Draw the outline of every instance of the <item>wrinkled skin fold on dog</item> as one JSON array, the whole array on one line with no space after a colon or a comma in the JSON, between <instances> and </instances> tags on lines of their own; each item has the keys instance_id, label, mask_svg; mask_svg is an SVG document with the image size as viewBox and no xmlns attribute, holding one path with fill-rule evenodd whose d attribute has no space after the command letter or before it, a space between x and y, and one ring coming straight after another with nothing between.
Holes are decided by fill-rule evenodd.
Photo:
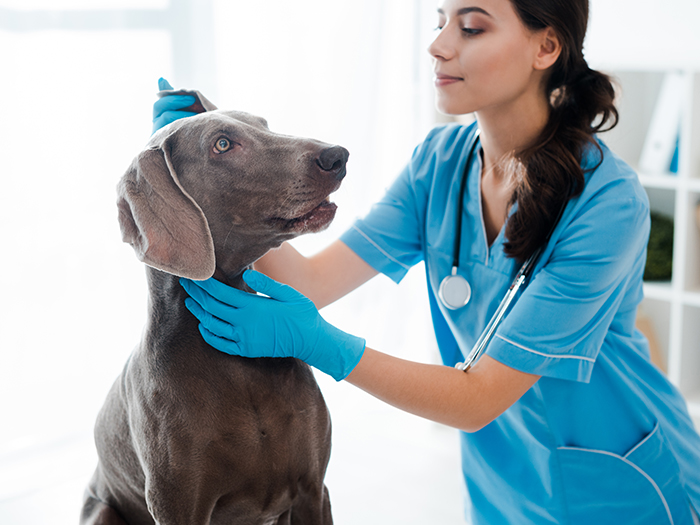
<instances>
[{"instance_id":1,"label":"wrinkled skin fold on dog","mask_svg":"<svg viewBox=\"0 0 700 525\"><path fill-rule=\"evenodd\" d=\"M177 278L204 279L212 276L232 286L246 289L240 274L267 251L300 234L323 230L332 221L336 209L327 196L338 189L345 174L348 154L345 148L270 132L264 119L241 112L220 111L197 92L193 92L206 113L174 122L157 132L127 170L118 187L118 211L123 240L132 246L139 260L146 264L149 296L147 324L141 339L109 393L94 425L99 462L85 495L81 524L241 525L262 524L326 525L332 523L328 492L323 481L330 454L331 425L328 410L309 366L295 359L247 359L225 355L208 346L199 335L198 322L184 307L185 294Z\"/></svg>"}]
</instances>

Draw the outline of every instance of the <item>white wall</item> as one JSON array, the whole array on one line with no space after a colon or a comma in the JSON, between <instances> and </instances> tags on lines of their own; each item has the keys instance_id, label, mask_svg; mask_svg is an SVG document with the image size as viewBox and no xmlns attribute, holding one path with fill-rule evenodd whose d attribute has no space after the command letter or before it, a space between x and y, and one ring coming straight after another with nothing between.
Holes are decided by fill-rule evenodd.
<instances>
[{"instance_id":1,"label":"white wall","mask_svg":"<svg viewBox=\"0 0 700 525\"><path fill-rule=\"evenodd\" d=\"M623 67L627 69L666 69L676 67L700 67L700 0L590 0L590 24L585 47L586 57L593 67Z\"/></svg>"}]
</instances>

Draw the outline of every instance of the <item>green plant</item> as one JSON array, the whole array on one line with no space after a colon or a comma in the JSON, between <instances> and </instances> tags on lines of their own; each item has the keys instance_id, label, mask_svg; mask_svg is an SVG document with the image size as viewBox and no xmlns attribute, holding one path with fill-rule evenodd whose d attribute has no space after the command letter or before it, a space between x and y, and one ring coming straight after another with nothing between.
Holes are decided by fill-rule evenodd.
<instances>
[{"instance_id":1,"label":"green plant","mask_svg":"<svg viewBox=\"0 0 700 525\"><path fill-rule=\"evenodd\" d=\"M651 211L651 228L647 251L647 257L644 275L644 280L651 281L657 281L670 280L672 276L673 256L673 248L674 226L673 219L662 214Z\"/></svg>"}]
</instances>

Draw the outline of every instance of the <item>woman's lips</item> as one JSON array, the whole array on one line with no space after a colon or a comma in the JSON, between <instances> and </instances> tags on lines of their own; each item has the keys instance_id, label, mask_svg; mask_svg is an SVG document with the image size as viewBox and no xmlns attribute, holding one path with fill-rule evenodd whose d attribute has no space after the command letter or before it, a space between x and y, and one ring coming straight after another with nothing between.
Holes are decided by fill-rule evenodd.
<instances>
[{"instance_id":1,"label":"woman's lips","mask_svg":"<svg viewBox=\"0 0 700 525\"><path fill-rule=\"evenodd\" d=\"M445 86L450 85L463 80L462 78L441 74L437 73L434 79L434 82L437 87L441 87Z\"/></svg>"}]
</instances>

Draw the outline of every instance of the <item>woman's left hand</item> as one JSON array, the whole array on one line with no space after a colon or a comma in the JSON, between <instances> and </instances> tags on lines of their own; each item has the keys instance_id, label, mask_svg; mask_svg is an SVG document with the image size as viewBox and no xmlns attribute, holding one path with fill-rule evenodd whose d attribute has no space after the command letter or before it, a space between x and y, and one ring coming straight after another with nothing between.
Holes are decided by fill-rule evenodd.
<instances>
[{"instance_id":1,"label":"woman's left hand","mask_svg":"<svg viewBox=\"0 0 700 525\"><path fill-rule=\"evenodd\" d=\"M338 381L346 378L361 359L365 348L365 340L348 334L327 323L321 316L312 301L292 288L277 282L258 272L248 270L242 275L245 282L253 289L267 296L251 294L228 286L212 278L204 281L179 280L190 296L185 302L186 306L200 321L200 332L207 343L225 353L251 358L268 357L292 357L300 359L326 373Z\"/></svg>"},{"instance_id":2,"label":"woman's left hand","mask_svg":"<svg viewBox=\"0 0 700 525\"><path fill-rule=\"evenodd\" d=\"M195 112L182 111L197 102L195 96L185 95L169 95L161 97L153 104L153 123L152 134L161 128L179 119L197 115ZM166 79L160 78L158 82L159 91L174 90Z\"/></svg>"}]
</instances>

